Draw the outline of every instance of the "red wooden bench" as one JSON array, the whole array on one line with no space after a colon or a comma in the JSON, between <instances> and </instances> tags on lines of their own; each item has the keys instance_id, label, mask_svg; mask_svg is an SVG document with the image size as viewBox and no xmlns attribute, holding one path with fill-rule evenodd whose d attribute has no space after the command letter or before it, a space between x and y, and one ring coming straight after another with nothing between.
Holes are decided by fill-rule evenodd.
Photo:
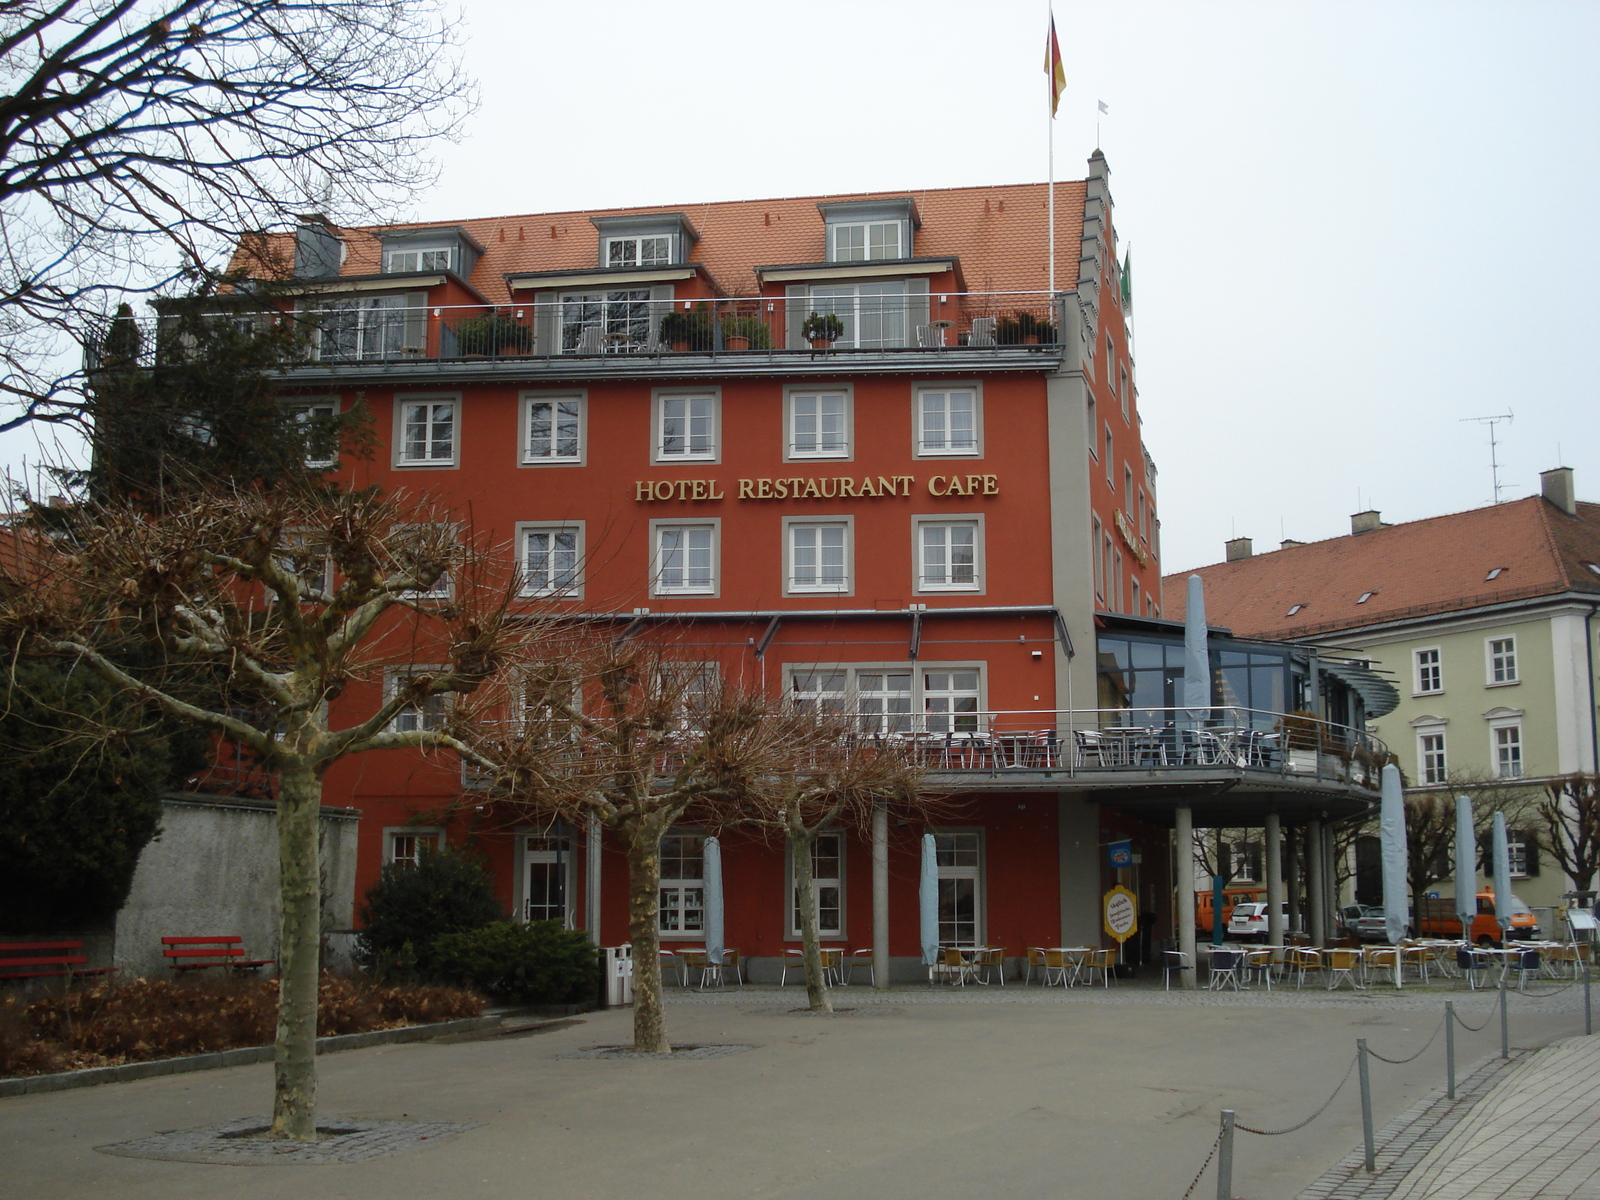
<instances>
[{"instance_id":1,"label":"red wooden bench","mask_svg":"<svg viewBox=\"0 0 1600 1200\"><path fill-rule=\"evenodd\" d=\"M169 967L179 972L202 969L214 966L224 966L236 971L253 970L273 964L276 960L245 960L242 945L242 938L236 935L196 937L161 937Z\"/></svg>"},{"instance_id":2,"label":"red wooden bench","mask_svg":"<svg viewBox=\"0 0 1600 1200\"><path fill-rule=\"evenodd\" d=\"M83 968L88 958L82 953L83 945L82 940L64 940L11 943L0 943L0 983L11 980L112 974L117 971L117 967Z\"/></svg>"}]
</instances>

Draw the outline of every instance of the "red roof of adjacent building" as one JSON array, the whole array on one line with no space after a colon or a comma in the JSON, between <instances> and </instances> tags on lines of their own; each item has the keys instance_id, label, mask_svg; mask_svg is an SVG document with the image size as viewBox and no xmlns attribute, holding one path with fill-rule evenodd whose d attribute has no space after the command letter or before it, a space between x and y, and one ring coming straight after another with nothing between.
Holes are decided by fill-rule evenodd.
<instances>
[{"instance_id":1,"label":"red roof of adjacent building","mask_svg":"<svg viewBox=\"0 0 1600 1200\"><path fill-rule=\"evenodd\" d=\"M1600 504L1578 502L1575 517L1539 496L1272 551L1164 577L1165 616L1183 620L1188 574L1204 579L1207 622L1231 628L1239 636L1287 639L1573 591L1600 596Z\"/></svg>"},{"instance_id":2,"label":"red roof of adjacent building","mask_svg":"<svg viewBox=\"0 0 1600 1200\"><path fill-rule=\"evenodd\" d=\"M623 208L434 221L339 231L347 241L342 276L372 275L381 271L380 246L374 231L460 227L486 249L468 281L491 302L510 301L505 275L596 268L598 240L593 218L681 212L700 236L688 261L702 264L728 294L755 294L758 285L753 269L757 265L823 262L826 258L825 225L817 204L910 197L915 203L922 225L913 238L917 258L958 257L966 290L976 292L1045 291L1048 287L1047 184L1021 184ZM1074 180L1056 183L1057 287L1072 287L1078 276L1086 181ZM271 243L292 253L292 235L282 235ZM234 268L246 267L248 261L236 256Z\"/></svg>"}]
</instances>

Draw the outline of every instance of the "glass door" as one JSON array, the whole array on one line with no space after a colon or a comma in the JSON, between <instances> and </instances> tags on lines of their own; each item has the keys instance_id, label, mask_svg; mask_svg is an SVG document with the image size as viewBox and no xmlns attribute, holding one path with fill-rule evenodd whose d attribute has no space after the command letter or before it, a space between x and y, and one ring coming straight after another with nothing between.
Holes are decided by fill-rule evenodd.
<instances>
[{"instance_id":1,"label":"glass door","mask_svg":"<svg viewBox=\"0 0 1600 1200\"><path fill-rule=\"evenodd\" d=\"M574 915L568 900L572 890L573 857L571 844L567 838L547 837L526 837L524 841L523 920L528 922L558 920L568 929L574 928Z\"/></svg>"}]
</instances>

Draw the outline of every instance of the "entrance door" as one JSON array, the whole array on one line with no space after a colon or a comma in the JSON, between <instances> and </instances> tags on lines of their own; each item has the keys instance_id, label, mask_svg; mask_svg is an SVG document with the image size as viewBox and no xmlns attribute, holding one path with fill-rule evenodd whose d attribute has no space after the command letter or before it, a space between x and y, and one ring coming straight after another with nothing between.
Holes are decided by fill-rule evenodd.
<instances>
[{"instance_id":1,"label":"entrance door","mask_svg":"<svg viewBox=\"0 0 1600 1200\"><path fill-rule=\"evenodd\" d=\"M941 945L974 946L979 945L981 920L980 834L976 833L935 834L938 874L939 941Z\"/></svg>"},{"instance_id":2,"label":"entrance door","mask_svg":"<svg viewBox=\"0 0 1600 1200\"><path fill-rule=\"evenodd\" d=\"M572 864L573 857L571 843L566 838L548 837L529 837L524 840L523 920L530 921L560 920L566 928L574 928L573 913L567 897L571 894Z\"/></svg>"}]
</instances>

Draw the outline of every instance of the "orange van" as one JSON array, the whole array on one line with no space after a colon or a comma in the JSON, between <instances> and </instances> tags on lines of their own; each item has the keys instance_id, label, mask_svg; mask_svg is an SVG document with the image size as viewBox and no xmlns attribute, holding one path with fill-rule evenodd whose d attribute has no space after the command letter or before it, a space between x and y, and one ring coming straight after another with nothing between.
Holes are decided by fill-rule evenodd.
<instances>
[{"instance_id":1,"label":"orange van","mask_svg":"<svg viewBox=\"0 0 1600 1200\"><path fill-rule=\"evenodd\" d=\"M1224 904L1222 918L1225 928L1235 905L1244 902L1266 902L1266 890L1264 886L1225 887L1223 896ZM1196 929L1198 934L1210 936L1213 928L1213 891L1196 891Z\"/></svg>"},{"instance_id":2,"label":"orange van","mask_svg":"<svg viewBox=\"0 0 1600 1200\"><path fill-rule=\"evenodd\" d=\"M1419 904L1417 933L1422 936L1456 938L1461 935L1461 923L1456 912L1454 899L1423 899ZM1501 930L1497 919L1494 892L1485 889L1476 894L1476 913L1470 928L1469 939L1479 945L1501 942ZM1506 935L1509 940L1538 939L1541 935L1541 930L1533 913L1521 899L1512 894L1510 898L1510 927Z\"/></svg>"}]
</instances>

